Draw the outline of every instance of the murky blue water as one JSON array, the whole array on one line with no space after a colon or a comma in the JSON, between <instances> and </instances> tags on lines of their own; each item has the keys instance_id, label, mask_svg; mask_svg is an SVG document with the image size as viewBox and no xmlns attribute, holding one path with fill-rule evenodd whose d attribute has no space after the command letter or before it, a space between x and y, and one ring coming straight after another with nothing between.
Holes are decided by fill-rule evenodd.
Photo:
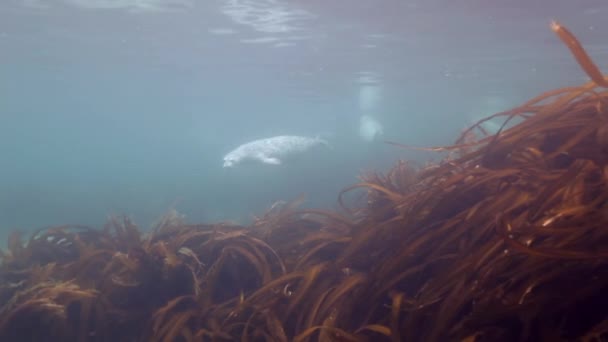
<instances>
[{"instance_id":1,"label":"murky blue water","mask_svg":"<svg viewBox=\"0 0 608 342\"><path fill-rule=\"evenodd\" d=\"M383 126L383 139L415 145L449 144L467 124L484 115L506 109L549 89L582 83L586 79L566 49L549 29L550 19L557 19L575 33L605 72L608 61L608 2L583 0L502 1L460 0L391 1L336 0L292 1L270 0L3 0L0 6L0 232L17 228L27 230L67 223L101 225L110 214L128 214L145 227L171 207L186 215L189 221L248 220L278 200L288 200L306 192L308 206L329 208L335 206L339 190L354 182L363 171L386 170L398 158L426 161L434 155L401 150L378 141L367 141L360 136L360 116L369 115ZM281 166L256 165L222 169L222 156L244 142L280 134L325 135L334 148L314 151Z\"/></svg>"}]
</instances>

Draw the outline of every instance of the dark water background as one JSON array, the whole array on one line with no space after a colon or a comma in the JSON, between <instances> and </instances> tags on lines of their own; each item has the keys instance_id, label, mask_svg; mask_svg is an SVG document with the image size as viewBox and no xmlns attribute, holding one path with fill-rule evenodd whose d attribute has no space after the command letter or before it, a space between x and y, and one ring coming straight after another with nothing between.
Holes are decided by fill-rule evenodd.
<instances>
[{"instance_id":1,"label":"dark water background","mask_svg":"<svg viewBox=\"0 0 608 342\"><path fill-rule=\"evenodd\" d=\"M450 143L467 124L482 116L514 106L546 90L587 81L569 53L549 29L550 19L557 19L577 35L605 72L608 62L608 2L585 0L500 1L462 0L388 1L173 0L4 0L0 2L0 239L12 228L27 230L67 223L99 225L111 214L128 214L145 227L170 208L175 208L191 221L248 220L277 201L307 193L306 206L334 208L338 192L365 171L388 169L398 157L424 161L434 155L405 151L384 144L364 142L358 135L360 115L373 115L384 127L384 138L414 145L436 145ZM262 165L223 170L222 155L248 140L280 134L319 135L328 135L334 149L313 152L279 168Z\"/></svg>"}]
</instances>

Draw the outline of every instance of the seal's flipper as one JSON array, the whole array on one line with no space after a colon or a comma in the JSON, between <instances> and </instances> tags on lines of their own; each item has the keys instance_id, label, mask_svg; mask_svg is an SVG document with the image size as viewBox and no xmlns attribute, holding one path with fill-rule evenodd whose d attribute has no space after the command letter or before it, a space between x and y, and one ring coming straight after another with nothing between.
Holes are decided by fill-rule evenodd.
<instances>
[{"instance_id":1,"label":"seal's flipper","mask_svg":"<svg viewBox=\"0 0 608 342\"><path fill-rule=\"evenodd\" d=\"M282 164L281 163L281 160L277 158L271 157L262 157L262 161L267 164L278 165Z\"/></svg>"}]
</instances>

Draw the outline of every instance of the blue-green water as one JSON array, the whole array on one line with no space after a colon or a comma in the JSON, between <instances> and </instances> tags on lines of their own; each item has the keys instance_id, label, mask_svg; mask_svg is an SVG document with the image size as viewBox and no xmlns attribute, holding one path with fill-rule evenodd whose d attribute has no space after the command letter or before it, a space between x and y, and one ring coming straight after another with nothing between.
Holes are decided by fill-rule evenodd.
<instances>
[{"instance_id":1,"label":"blue-green water","mask_svg":"<svg viewBox=\"0 0 608 342\"><path fill-rule=\"evenodd\" d=\"M67 223L101 225L109 214L127 214L146 227L167 210L174 207L191 221L235 220L245 222L279 200L288 200L307 193L306 206L335 208L338 191L355 182L363 171L386 170L398 159L428 160L434 155L402 150L378 141L368 142L359 137L359 117L370 114L384 126L384 139L415 145L449 144L466 125L477 118L507 108L547 90L582 83L586 79L567 50L549 29L550 19L556 19L573 31L604 70L608 61L608 2L587 0L497 1L436 0L432 1L383 0L293 1L267 0L5 0L0 3L0 238L14 228L26 230ZM222 155L246 141L282 134L327 135L333 149L315 151L282 166L254 165L232 169L222 169Z\"/></svg>"}]
</instances>

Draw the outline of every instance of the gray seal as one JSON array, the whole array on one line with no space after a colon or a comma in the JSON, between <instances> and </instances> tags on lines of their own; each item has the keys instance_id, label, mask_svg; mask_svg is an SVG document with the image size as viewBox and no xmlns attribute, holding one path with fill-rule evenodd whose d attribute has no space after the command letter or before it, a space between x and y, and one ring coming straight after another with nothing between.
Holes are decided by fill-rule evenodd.
<instances>
[{"instance_id":1,"label":"gray seal","mask_svg":"<svg viewBox=\"0 0 608 342\"><path fill-rule=\"evenodd\" d=\"M233 167L245 161L255 161L272 165L280 165L284 157L306 151L316 146L322 145L329 147L327 141L318 137L313 138L301 136L282 135L269 138L255 140L241 145L225 155L224 159L223 168Z\"/></svg>"}]
</instances>

